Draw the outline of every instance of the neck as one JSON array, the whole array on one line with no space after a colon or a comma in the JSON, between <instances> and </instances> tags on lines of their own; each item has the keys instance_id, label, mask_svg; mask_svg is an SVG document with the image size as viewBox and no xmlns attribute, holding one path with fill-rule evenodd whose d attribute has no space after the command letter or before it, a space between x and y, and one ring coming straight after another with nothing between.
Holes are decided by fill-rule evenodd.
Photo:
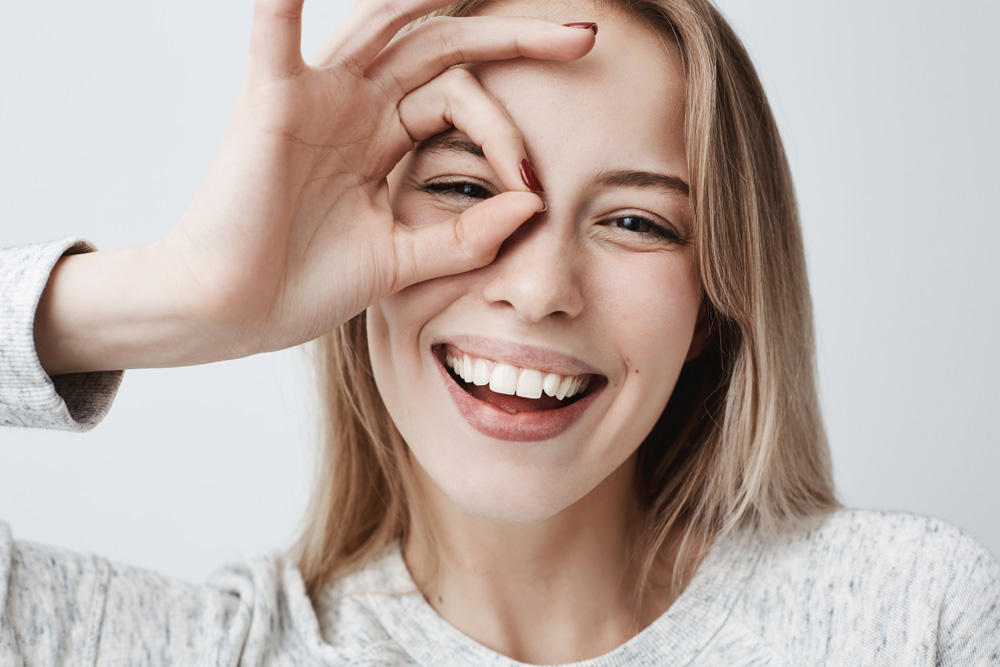
<instances>
[{"instance_id":1,"label":"neck","mask_svg":"<svg viewBox=\"0 0 1000 667\"><path fill-rule=\"evenodd\" d=\"M677 598L670 586L654 586L636 607L640 559L630 557L641 518L632 497L634 462L632 458L585 497L546 521L528 525L501 523L466 513L449 501L415 463L423 511L414 514L410 538L404 546L404 556L414 578L429 603L450 624L492 650L524 662L543 664L578 661L601 655L621 645L658 617ZM677 540L668 540L659 558L653 579L669 582Z\"/></svg>"}]
</instances>

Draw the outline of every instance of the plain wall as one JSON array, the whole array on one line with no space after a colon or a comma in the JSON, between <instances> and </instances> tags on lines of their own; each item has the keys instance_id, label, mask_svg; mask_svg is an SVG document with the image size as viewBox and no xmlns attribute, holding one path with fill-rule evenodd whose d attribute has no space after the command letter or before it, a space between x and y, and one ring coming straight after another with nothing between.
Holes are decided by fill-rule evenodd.
<instances>
[{"instance_id":1,"label":"plain wall","mask_svg":"<svg viewBox=\"0 0 1000 667\"><path fill-rule=\"evenodd\" d=\"M721 3L756 61L781 126L798 188L816 311L821 389L840 495L848 505L912 511L942 517L966 529L999 554L1000 438L993 411L1000 394L998 332L1000 207L997 201L1000 101L995 74L1000 46L993 33L1000 20L1000 3L967 0L947 6L922 2L729 0ZM241 84L252 5L248 0L175 0L169 3L50 0L9 6L0 25L0 245L17 245L81 234L103 248L149 242L165 234L185 212L221 137ZM197 581L238 551L287 547L304 510L311 473L313 426L309 365L303 350L290 351L196 368L128 372L110 415L88 435L0 429L0 518L11 523L16 537L87 551ZM313 54L348 4L312 1L306 4L305 54Z\"/></svg>"}]
</instances>

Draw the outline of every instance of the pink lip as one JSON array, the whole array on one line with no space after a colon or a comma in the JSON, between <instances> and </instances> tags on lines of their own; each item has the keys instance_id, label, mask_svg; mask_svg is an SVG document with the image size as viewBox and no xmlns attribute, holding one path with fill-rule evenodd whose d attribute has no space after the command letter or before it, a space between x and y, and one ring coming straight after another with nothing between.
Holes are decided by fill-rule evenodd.
<instances>
[{"instance_id":1,"label":"pink lip","mask_svg":"<svg viewBox=\"0 0 1000 667\"><path fill-rule=\"evenodd\" d=\"M512 413L494 405L478 399L468 393L455 382L444 366L440 358L435 354L436 366L449 393L463 417L473 428L486 436L500 440L515 442L533 442L551 439L570 428L593 404L606 385L606 379L602 376L595 377L598 386L577 401L566 407L552 410Z\"/></svg>"},{"instance_id":2,"label":"pink lip","mask_svg":"<svg viewBox=\"0 0 1000 667\"><path fill-rule=\"evenodd\" d=\"M599 371L575 357L548 349L478 335L458 335L436 340L431 345L450 344L470 355L525 368L531 368L544 372L566 375L580 375L589 374L600 375Z\"/></svg>"}]
</instances>

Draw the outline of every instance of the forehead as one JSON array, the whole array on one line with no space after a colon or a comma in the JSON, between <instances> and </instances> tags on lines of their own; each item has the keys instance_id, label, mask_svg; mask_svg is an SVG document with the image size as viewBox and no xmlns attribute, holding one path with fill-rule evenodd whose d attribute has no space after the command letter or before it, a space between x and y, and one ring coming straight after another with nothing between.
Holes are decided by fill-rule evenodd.
<instances>
[{"instance_id":1,"label":"forehead","mask_svg":"<svg viewBox=\"0 0 1000 667\"><path fill-rule=\"evenodd\" d=\"M635 18L613 9L602 9L590 4L514 1L490 5L482 14L538 17L552 22L597 21L599 29L594 50L575 62L555 62L523 59L479 64L471 67L482 83L503 104L525 136L529 151L545 150L548 155L532 155L536 159L551 156L553 149L568 158L580 153L570 148L586 146L590 156L605 156L620 161L627 158L630 163L621 167L669 167L673 172L686 175L684 143L684 76L676 43Z\"/></svg>"}]
</instances>

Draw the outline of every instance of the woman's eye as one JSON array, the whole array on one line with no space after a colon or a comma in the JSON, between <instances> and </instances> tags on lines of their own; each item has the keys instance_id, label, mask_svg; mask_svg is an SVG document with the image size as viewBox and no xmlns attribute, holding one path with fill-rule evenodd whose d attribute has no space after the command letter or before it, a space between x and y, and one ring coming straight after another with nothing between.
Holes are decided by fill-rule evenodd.
<instances>
[{"instance_id":1,"label":"woman's eye","mask_svg":"<svg viewBox=\"0 0 1000 667\"><path fill-rule=\"evenodd\" d=\"M447 196L462 199L468 199L479 200L491 198L495 194L483 186L472 182L464 181L457 181L453 182L444 182L430 183L420 186L422 190L430 192L441 193Z\"/></svg>"},{"instance_id":2,"label":"woman's eye","mask_svg":"<svg viewBox=\"0 0 1000 667\"><path fill-rule=\"evenodd\" d=\"M644 233L648 233L653 227L653 223L646 219L634 216L625 216L616 221L618 226L629 231Z\"/></svg>"},{"instance_id":3,"label":"woman's eye","mask_svg":"<svg viewBox=\"0 0 1000 667\"><path fill-rule=\"evenodd\" d=\"M644 236L653 239L661 239L675 243L684 243L685 239L670 227L659 224L645 217L634 215L626 215L609 220L606 225L622 229L640 236Z\"/></svg>"}]
</instances>

